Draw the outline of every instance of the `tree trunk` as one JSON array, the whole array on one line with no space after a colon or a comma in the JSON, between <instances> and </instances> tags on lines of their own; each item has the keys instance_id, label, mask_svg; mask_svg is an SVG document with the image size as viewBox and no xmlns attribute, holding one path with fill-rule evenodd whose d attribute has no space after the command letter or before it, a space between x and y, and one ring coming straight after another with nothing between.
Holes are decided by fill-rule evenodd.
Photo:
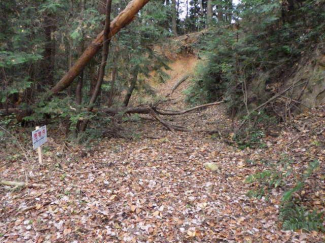
<instances>
[{"instance_id":1,"label":"tree trunk","mask_svg":"<svg viewBox=\"0 0 325 243\"><path fill-rule=\"evenodd\" d=\"M189 0L186 0L186 19L188 19L189 15Z\"/></svg>"},{"instance_id":2,"label":"tree trunk","mask_svg":"<svg viewBox=\"0 0 325 243\"><path fill-rule=\"evenodd\" d=\"M210 27L212 22L213 13L213 9L212 0L208 0L207 5L207 26Z\"/></svg>"},{"instance_id":3,"label":"tree trunk","mask_svg":"<svg viewBox=\"0 0 325 243\"><path fill-rule=\"evenodd\" d=\"M117 68L115 65L112 71L111 78L111 87L109 91L109 95L107 104L109 108L110 107L113 105L115 92L115 83L117 75Z\"/></svg>"},{"instance_id":4,"label":"tree trunk","mask_svg":"<svg viewBox=\"0 0 325 243\"><path fill-rule=\"evenodd\" d=\"M106 15L104 31L103 49L102 56L102 60L99 68L97 81L96 86L92 95L89 102L88 111L92 111L94 107L94 105L100 93L105 74L105 71L109 49L110 40L108 36L108 35L110 31L111 11L112 7L112 0L107 0L106 5ZM85 131L87 127L89 120L84 120L81 124L77 124L77 130Z\"/></svg>"},{"instance_id":5,"label":"tree trunk","mask_svg":"<svg viewBox=\"0 0 325 243\"><path fill-rule=\"evenodd\" d=\"M178 35L177 30L177 15L176 0L172 0L172 31L175 36L177 36Z\"/></svg>"},{"instance_id":6,"label":"tree trunk","mask_svg":"<svg viewBox=\"0 0 325 243\"><path fill-rule=\"evenodd\" d=\"M233 6L232 0L228 0L228 21L230 24L232 20Z\"/></svg>"},{"instance_id":7,"label":"tree trunk","mask_svg":"<svg viewBox=\"0 0 325 243\"><path fill-rule=\"evenodd\" d=\"M127 107L129 103L131 97L134 90L135 89L138 76L138 71L136 70L132 78L130 86L123 102L124 106Z\"/></svg>"},{"instance_id":8,"label":"tree trunk","mask_svg":"<svg viewBox=\"0 0 325 243\"><path fill-rule=\"evenodd\" d=\"M219 5L218 5L217 9L218 7L218 22L223 22L223 13L222 9L223 11L222 6L221 4Z\"/></svg>"},{"instance_id":9,"label":"tree trunk","mask_svg":"<svg viewBox=\"0 0 325 243\"><path fill-rule=\"evenodd\" d=\"M54 75L55 55L55 40L53 36L53 31L54 33L56 26L55 28L54 18L52 15L48 14L47 13L44 17L44 26L45 40L44 59L43 64L44 80L45 84L52 86L54 83Z\"/></svg>"},{"instance_id":10,"label":"tree trunk","mask_svg":"<svg viewBox=\"0 0 325 243\"><path fill-rule=\"evenodd\" d=\"M76 90L76 102L79 107L82 103L82 91L83 87L84 71L82 71L79 76L77 85ZM80 50L81 55L84 50L84 31L82 30L81 36L80 49ZM84 11L85 7L85 0L81 0L80 5L81 12L81 16L83 16Z\"/></svg>"},{"instance_id":11,"label":"tree trunk","mask_svg":"<svg viewBox=\"0 0 325 243\"><path fill-rule=\"evenodd\" d=\"M107 0L106 7L106 16L105 21L104 34L103 47L101 64L99 70L98 79L96 85L96 86L90 100L89 104L88 111L92 111L92 110L97 99L100 93L105 73L105 69L106 67L109 50L110 38L109 40L110 24L110 20L111 10L112 0ZM79 129L79 127L81 131L85 131L89 120L84 120L81 125L77 124L77 129Z\"/></svg>"},{"instance_id":12,"label":"tree trunk","mask_svg":"<svg viewBox=\"0 0 325 243\"><path fill-rule=\"evenodd\" d=\"M101 88L105 73L106 63L107 65L107 59L109 51L109 47L110 41L109 37L110 27L110 20L111 6L112 0L107 0L106 7L106 15L104 31L103 47L101 65L99 69L98 79L97 82L96 86L89 103L89 109L93 109L92 108L98 97L100 93Z\"/></svg>"},{"instance_id":13,"label":"tree trunk","mask_svg":"<svg viewBox=\"0 0 325 243\"><path fill-rule=\"evenodd\" d=\"M51 90L52 94L56 94L70 86L73 81L81 72L84 68L94 56L100 49L103 43L104 37L104 32L102 31L96 38L88 47L74 65L55 86ZM132 0L127 6L110 24L110 32L107 39L109 39L113 36L132 21L135 17L139 10L145 6L150 0Z\"/></svg>"},{"instance_id":14,"label":"tree trunk","mask_svg":"<svg viewBox=\"0 0 325 243\"><path fill-rule=\"evenodd\" d=\"M76 101L77 105L81 105L82 103L82 96L83 80L83 72L82 72L79 77L79 78L76 89Z\"/></svg>"}]
</instances>

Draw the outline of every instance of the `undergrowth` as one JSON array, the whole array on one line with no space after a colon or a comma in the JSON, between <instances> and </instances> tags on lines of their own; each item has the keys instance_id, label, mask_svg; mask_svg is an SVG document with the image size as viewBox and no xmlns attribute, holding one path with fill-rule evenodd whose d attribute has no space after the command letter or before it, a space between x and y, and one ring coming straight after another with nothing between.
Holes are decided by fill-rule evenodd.
<instances>
[{"instance_id":1,"label":"undergrowth","mask_svg":"<svg viewBox=\"0 0 325 243\"><path fill-rule=\"evenodd\" d=\"M265 165L269 167L268 168L247 177L245 182L253 185L254 189L248 191L247 195L251 197L262 198L268 200L271 194L271 190L281 188L283 192L281 201L279 219L283 222L282 227L285 230L296 230L301 229L307 231L324 231L323 220L324 222L324 215L303 205L303 196L301 195L308 181L312 175L319 167L319 161L315 160L309 163L306 170L301 175L293 170L292 165L293 161L285 157L277 163L270 163ZM293 187L288 186L292 180L294 180Z\"/></svg>"},{"instance_id":2,"label":"undergrowth","mask_svg":"<svg viewBox=\"0 0 325 243\"><path fill-rule=\"evenodd\" d=\"M285 230L291 230L295 231L301 229L309 232L310 231L320 231L324 232L325 229L323 225L323 221L324 215L314 210L313 211L309 211L306 207L298 205L292 202L281 205L279 218L283 222L282 227Z\"/></svg>"}]
</instances>

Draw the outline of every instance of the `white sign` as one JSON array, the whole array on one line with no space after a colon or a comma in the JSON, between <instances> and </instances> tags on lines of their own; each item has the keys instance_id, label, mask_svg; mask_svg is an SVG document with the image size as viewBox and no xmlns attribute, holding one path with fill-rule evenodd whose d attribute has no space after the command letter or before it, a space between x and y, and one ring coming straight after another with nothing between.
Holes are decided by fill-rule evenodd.
<instances>
[{"instance_id":1,"label":"white sign","mask_svg":"<svg viewBox=\"0 0 325 243\"><path fill-rule=\"evenodd\" d=\"M37 149L38 148L46 142L47 142L47 131L46 126L43 126L38 129L32 132L32 135L33 149Z\"/></svg>"}]
</instances>

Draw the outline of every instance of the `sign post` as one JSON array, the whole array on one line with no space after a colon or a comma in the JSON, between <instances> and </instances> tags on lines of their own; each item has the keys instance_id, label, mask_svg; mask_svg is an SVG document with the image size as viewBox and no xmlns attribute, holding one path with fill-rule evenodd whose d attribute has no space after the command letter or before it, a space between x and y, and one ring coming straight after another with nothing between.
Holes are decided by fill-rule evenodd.
<instances>
[{"instance_id":1,"label":"sign post","mask_svg":"<svg viewBox=\"0 0 325 243\"><path fill-rule=\"evenodd\" d=\"M42 126L42 127L37 126L35 131L32 132L33 149L37 149L38 152L39 162L42 166L43 163L42 152L41 146L46 142L47 142L47 131L46 126Z\"/></svg>"}]
</instances>

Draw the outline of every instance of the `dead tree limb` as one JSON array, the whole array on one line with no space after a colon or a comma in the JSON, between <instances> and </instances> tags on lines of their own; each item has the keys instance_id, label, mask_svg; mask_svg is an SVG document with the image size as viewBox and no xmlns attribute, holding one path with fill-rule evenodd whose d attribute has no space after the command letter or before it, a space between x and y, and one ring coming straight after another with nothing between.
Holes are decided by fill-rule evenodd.
<instances>
[{"instance_id":1,"label":"dead tree limb","mask_svg":"<svg viewBox=\"0 0 325 243\"><path fill-rule=\"evenodd\" d=\"M197 106L194 107L186 110L176 111L174 111L162 110L156 107L150 106L144 106L125 108L109 108L98 110L94 110L94 112L102 112L113 116L119 114L150 114L152 109L153 111L159 115L171 116L176 115L182 115L197 110L206 108L212 106L218 105L222 103L224 103L224 101L217 101L219 102L215 102Z\"/></svg>"},{"instance_id":2,"label":"dead tree limb","mask_svg":"<svg viewBox=\"0 0 325 243\"><path fill-rule=\"evenodd\" d=\"M207 108L211 106L220 105L218 104L224 103L224 100L216 102L201 105L197 106L194 107L186 110L180 111L176 111L160 110L156 109L155 111L160 115L180 115L184 114L197 110Z\"/></svg>"},{"instance_id":3,"label":"dead tree limb","mask_svg":"<svg viewBox=\"0 0 325 243\"><path fill-rule=\"evenodd\" d=\"M101 48L104 40L104 31L102 31L90 45L86 49L76 62L64 76L51 90L52 94L56 94L70 86L73 81L81 72L89 62ZM148 0L132 0L120 14L111 22L110 27L110 31L108 37L110 39L124 27L134 20L136 14L150 1Z\"/></svg>"},{"instance_id":4,"label":"dead tree limb","mask_svg":"<svg viewBox=\"0 0 325 243\"><path fill-rule=\"evenodd\" d=\"M161 119L153 109L150 110L150 115L158 121L169 130L172 132L174 132L174 131L173 127L168 124L168 123Z\"/></svg>"},{"instance_id":5,"label":"dead tree limb","mask_svg":"<svg viewBox=\"0 0 325 243\"><path fill-rule=\"evenodd\" d=\"M168 123L168 122L160 118L158 114L151 108L151 110L150 115L164 126L169 130L172 132L177 131L190 131L182 126L180 126Z\"/></svg>"},{"instance_id":6,"label":"dead tree limb","mask_svg":"<svg viewBox=\"0 0 325 243\"><path fill-rule=\"evenodd\" d=\"M184 82L190 77L190 75L186 75L184 76L177 81L177 82L173 87L171 91L167 96L167 97L173 94L174 91Z\"/></svg>"},{"instance_id":7,"label":"dead tree limb","mask_svg":"<svg viewBox=\"0 0 325 243\"><path fill-rule=\"evenodd\" d=\"M118 114L150 114L151 109L152 109L157 113L160 115L170 116L177 115L182 115L196 110L208 108L207 107L218 105L224 103L224 101L219 101L217 102L209 103L197 106L194 107L189 109L178 111L168 110L164 110L160 109L155 106L151 106L147 105L147 106L132 107L126 108L127 107L113 108L93 109L92 112L99 112L106 113L106 114L114 116ZM17 109L15 109L15 112L19 112L23 110ZM2 110L0 110L1 114Z\"/></svg>"}]
</instances>

